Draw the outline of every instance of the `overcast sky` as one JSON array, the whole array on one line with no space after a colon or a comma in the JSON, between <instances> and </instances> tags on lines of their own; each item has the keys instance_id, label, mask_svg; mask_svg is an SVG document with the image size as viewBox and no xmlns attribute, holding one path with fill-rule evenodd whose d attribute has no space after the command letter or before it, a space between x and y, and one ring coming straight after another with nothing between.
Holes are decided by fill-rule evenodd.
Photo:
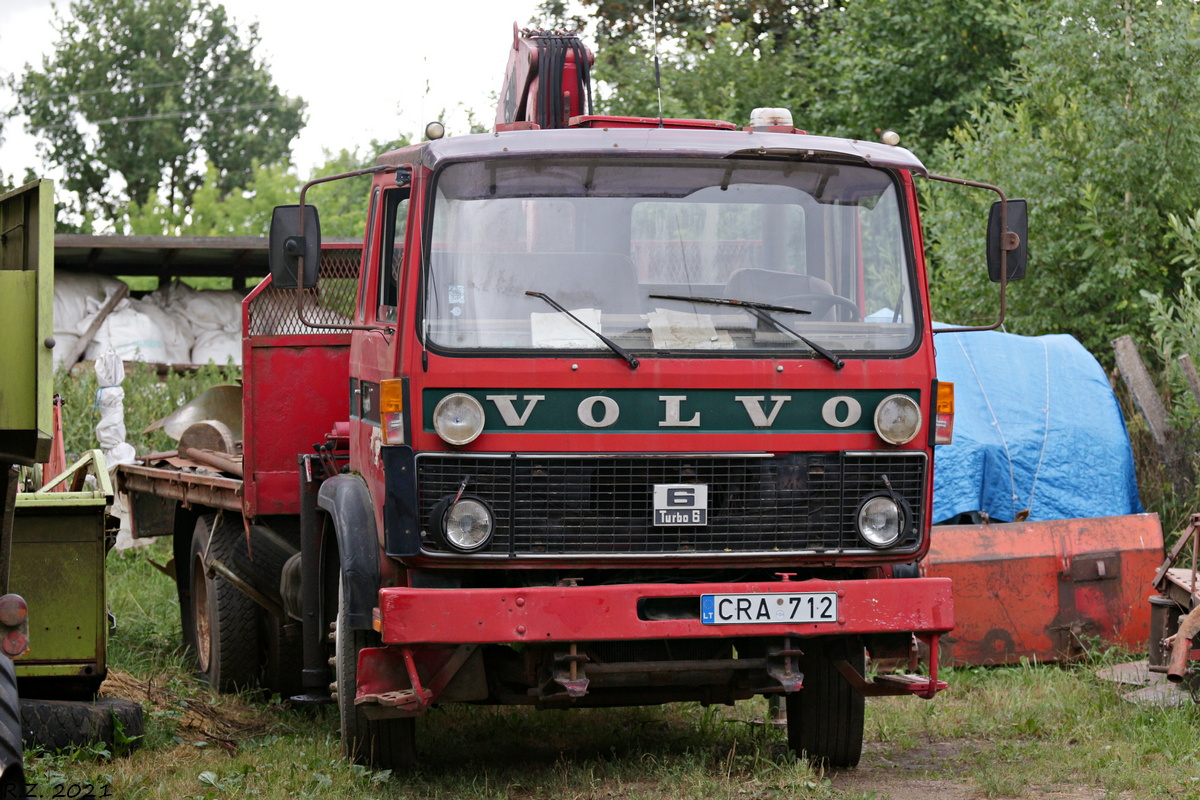
<instances>
[{"instance_id":1,"label":"overcast sky","mask_svg":"<svg viewBox=\"0 0 1200 800\"><path fill-rule=\"evenodd\" d=\"M257 54L267 62L275 82L287 94L307 101L307 124L293 145L294 160L305 177L325 159L321 151L367 146L372 139L387 140L402 134L419 135L444 107L450 134L467 132L466 109L474 109L478 120L489 126L495 117L491 94L499 91L515 21L526 27L536 9L539 0L399 0L338 0L321 6L321 13L311 13L309 3L282 3L277 0L224 0L223 4L240 29L258 21L261 41ZM38 66L57 41L50 0L0 0L0 79L23 72L26 62ZM51 178L41 167L33 138L23 132L24 117L5 122L0 149L0 171L21 180L28 166ZM15 104L11 93L0 86L0 110ZM69 0L58 0L59 10L67 11Z\"/></svg>"}]
</instances>

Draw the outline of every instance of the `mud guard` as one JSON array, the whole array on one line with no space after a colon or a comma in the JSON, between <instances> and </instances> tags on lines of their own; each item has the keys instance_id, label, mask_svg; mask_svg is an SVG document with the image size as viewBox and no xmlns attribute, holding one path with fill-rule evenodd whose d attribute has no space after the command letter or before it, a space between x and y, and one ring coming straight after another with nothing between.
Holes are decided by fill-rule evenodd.
<instances>
[{"instance_id":1,"label":"mud guard","mask_svg":"<svg viewBox=\"0 0 1200 800\"><path fill-rule=\"evenodd\" d=\"M342 473L326 480L320 486L317 503L333 519L341 570L347 589L347 601L349 608L345 618L352 629L373 630L372 613L377 604L380 581L379 560L379 542L370 491L361 477Z\"/></svg>"}]
</instances>

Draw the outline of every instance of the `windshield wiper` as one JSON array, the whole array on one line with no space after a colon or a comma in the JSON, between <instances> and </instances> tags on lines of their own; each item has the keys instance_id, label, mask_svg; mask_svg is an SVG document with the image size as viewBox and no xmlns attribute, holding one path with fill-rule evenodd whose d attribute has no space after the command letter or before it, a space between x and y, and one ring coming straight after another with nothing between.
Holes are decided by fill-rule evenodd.
<instances>
[{"instance_id":1,"label":"windshield wiper","mask_svg":"<svg viewBox=\"0 0 1200 800\"><path fill-rule=\"evenodd\" d=\"M652 294L648 296L653 299L662 299L730 306L744 308L757 318L776 328L793 336L809 347L819 355L827 360L838 370L844 368L844 361L833 352L787 327L768 312L772 311L786 313L811 314L810 311L760 302L725 298Z\"/></svg>"},{"instance_id":2,"label":"windshield wiper","mask_svg":"<svg viewBox=\"0 0 1200 800\"><path fill-rule=\"evenodd\" d=\"M610 349L628 363L631 369L637 369L640 364L639 360L621 347L581 320L545 293L534 291L525 291L526 295L540 298L550 305L557 311L565 314L600 340Z\"/></svg>"}]
</instances>

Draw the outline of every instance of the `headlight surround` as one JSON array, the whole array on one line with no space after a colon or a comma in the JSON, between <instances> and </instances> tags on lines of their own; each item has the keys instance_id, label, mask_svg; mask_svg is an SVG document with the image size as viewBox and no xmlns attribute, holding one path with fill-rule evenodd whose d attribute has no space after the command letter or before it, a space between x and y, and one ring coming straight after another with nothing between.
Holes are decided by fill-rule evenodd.
<instances>
[{"instance_id":1,"label":"headlight surround","mask_svg":"<svg viewBox=\"0 0 1200 800\"><path fill-rule=\"evenodd\" d=\"M857 527L860 536L870 546L877 549L884 549L894 546L903 536L908 525L908 514L904 503L886 494L880 493L866 497L859 506L856 516Z\"/></svg>"},{"instance_id":2,"label":"headlight surround","mask_svg":"<svg viewBox=\"0 0 1200 800\"><path fill-rule=\"evenodd\" d=\"M485 418L483 406L476 398L464 393L453 393L442 398L435 407L433 414L434 429L443 440L452 445L459 446L468 444L476 439L483 430Z\"/></svg>"},{"instance_id":3,"label":"headlight surround","mask_svg":"<svg viewBox=\"0 0 1200 800\"><path fill-rule=\"evenodd\" d=\"M472 497L464 497L457 501L449 503L441 519L440 529L443 540L454 549L464 552L470 552L482 548L491 538L495 528L494 516L489 506L482 500Z\"/></svg>"},{"instance_id":4,"label":"headlight surround","mask_svg":"<svg viewBox=\"0 0 1200 800\"><path fill-rule=\"evenodd\" d=\"M920 430L922 419L920 408L912 398L902 394L893 394L883 399L876 408L874 418L875 429L883 440L894 445L903 445L913 440Z\"/></svg>"}]
</instances>

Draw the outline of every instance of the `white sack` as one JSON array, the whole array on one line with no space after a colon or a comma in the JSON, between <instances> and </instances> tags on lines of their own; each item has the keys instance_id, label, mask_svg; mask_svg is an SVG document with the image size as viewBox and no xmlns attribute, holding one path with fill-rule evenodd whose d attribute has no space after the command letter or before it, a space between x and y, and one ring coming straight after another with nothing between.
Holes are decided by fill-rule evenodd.
<instances>
[{"instance_id":1,"label":"white sack","mask_svg":"<svg viewBox=\"0 0 1200 800\"><path fill-rule=\"evenodd\" d=\"M203 331L197 335L191 354L191 363L204 365L211 361L218 366L226 366L231 358L235 365L241 366L243 362L242 355L242 343L240 330L232 333L221 330Z\"/></svg>"},{"instance_id":2,"label":"white sack","mask_svg":"<svg viewBox=\"0 0 1200 800\"><path fill-rule=\"evenodd\" d=\"M78 341L80 332L79 325L89 315L88 298L104 303L123 283L117 279L100 275L57 270L55 274L53 310L54 337L56 342L53 352L54 369L63 366L62 362Z\"/></svg>"},{"instance_id":3,"label":"white sack","mask_svg":"<svg viewBox=\"0 0 1200 800\"><path fill-rule=\"evenodd\" d=\"M109 347L103 355L96 359L95 368L99 387L96 402L100 415L100 420L95 429L97 440L109 466L133 461L136 455L135 449L125 441L126 431L123 406L124 390L120 386L124 377L124 368L122 360L114 348Z\"/></svg>"},{"instance_id":4,"label":"white sack","mask_svg":"<svg viewBox=\"0 0 1200 800\"><path fill-rule=\"evenodd\" d=\"M241 311L242 295L232 290L207 290L194 293L182 303L187 318L197 339L204 331L221 331L240 334L241 328Z\"/></svg>"},{"instance_id":5,"label":"white sack","mask_svg":"<svg viewBox=\"0 0 1200 800\"><path fill-rule=\"evenodd\" d=\"M183 313L189 300L198 291L176 278L147 295L142 299L160 306L165 310Z\"/></svg>"},{"instance_id":6,"label":"white sack","mask_svg":"<svg viewBox=\"0 0 1200 800\"><path fill-rule=\"evenodd\" d=\"M149 295L141 301L131 301L135 308L157 324L162 335L164 348L166 355L165 362L171 364L190 364L191 350L195 340L189 325L183 320L150 300Z\"/></svg>"},{"instance_id":7,"label":"white sack","mask_svg":"<svg viewBox=\"0 0 1200 800\"><path fill-rule=\"evenodd\" d=\"M164 336L157 323L150 317L140 311L135 303L127 298L118 303L116 307L104 320L86 351L85 359L97 359L111 347L123 361L145 361L155 363L165 363L167 359ZM88 303L91 314L80 323L78 330L80 334L90 325L94 315L99 313L101 303L90 297Z\"/></svg>"}]
</instances>

